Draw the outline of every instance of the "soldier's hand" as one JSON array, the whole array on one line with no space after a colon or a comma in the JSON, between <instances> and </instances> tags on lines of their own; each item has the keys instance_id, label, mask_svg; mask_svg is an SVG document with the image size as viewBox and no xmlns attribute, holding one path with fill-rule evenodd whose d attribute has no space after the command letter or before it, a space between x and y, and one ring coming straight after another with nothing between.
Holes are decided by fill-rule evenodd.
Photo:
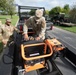
<instances>
[{"instance_id":1,"label":"soldier's hand","mask_svg":"<svg viewBox=\"0 0 76 75\"><path fill-rule=\"evenodd\" d=\"M29 40L29 38L27 34L24 34L24 40L27 40L25 41Z\"/></svg>"},{"instance_id":2,"label":"soldier's hand","mask_svg":"<svg viewBox=\"0 0 76 75\"><path fill-rule=\"evenodd\" d=\"M35 40L38 40L36 41L40 40L40 37L36 37Z\"/></svg>"},{"instance_id":3,"label":"soldier's hand","mask_svg":"<svg viewBox=\"0 0 76 75\"><path fill-rule=\"evenodd\" d=\"M5 46L7 43L7 41L6 40L2 40L2 42Z\"/></svg>"}]
</instances>

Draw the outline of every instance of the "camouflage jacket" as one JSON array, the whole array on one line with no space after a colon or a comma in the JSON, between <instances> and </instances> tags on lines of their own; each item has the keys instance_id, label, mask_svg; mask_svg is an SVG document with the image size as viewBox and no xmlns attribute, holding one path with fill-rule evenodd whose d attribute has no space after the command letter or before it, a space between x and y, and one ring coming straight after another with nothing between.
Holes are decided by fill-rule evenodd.
<instances>
[{"instance_id":1,"label":"camouflage jacket","mask_svg":"<svg viewBox=\"0 0 76 75\"><path fill-rule=\"evenodd\" d=\"M44 17L42 17L37 21L36 21L34 16L30 18L26 21L26 22L24 26L24 33L27 33L28 31L29 26L30 27L34 29L33 30L36 34L38 36L42 39L46 38L45 37L46 26L46 22Z\"/></svg>"},{"instance_id":2,"label":"camouflage jacket","mask_svg":"<svg viewBox=\"0 0 76 75\"><path fill-rule=\"evenodd\" d=\"M9 25L4 24L6 25L0 25L0 41L4 40L9 41L9 39L12 40L13 38L13 31L16 30L17 30L13 25L7 26Z\"/></svg>"}]
</instances>

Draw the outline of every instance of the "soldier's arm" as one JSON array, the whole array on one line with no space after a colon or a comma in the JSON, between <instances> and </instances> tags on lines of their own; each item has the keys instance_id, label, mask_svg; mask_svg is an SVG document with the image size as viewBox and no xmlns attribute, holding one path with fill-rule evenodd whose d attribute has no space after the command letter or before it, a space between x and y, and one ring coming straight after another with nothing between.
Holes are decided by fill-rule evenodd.
<instances>
[{"instance_id":1,"label":"soldier's arm","mask_svg":"<svg viewBox=\"0 0 76 75\"><path fill-rule=\"evenodd\" d=\"M24 38L25 40L29 40L28 33L28 28L31 23L31 18L29 18L25 23L23 29L24 34L23 32Z\"/></svg>"},{"instance_id":2,"label":"soldier's arm","mask_svg":"<svg viewBox=\"0 0 76 75\"><path fill-rule=\"evenodd\" d=\"M16 27L14 27L14 30L19 33L21 31Z\"/></svg>"},{"instance_id":3,"label":"soldier's arm","mask_svg":"<svg viewBox=\"0 0 76 75\"><path fill-rule=\"evenodd\" d=\"M43 38L45 36L46 26L46 22L44 17L43 16L42 21L41 30L39 36L41 38Z\"/></svg>"}]
</instances>

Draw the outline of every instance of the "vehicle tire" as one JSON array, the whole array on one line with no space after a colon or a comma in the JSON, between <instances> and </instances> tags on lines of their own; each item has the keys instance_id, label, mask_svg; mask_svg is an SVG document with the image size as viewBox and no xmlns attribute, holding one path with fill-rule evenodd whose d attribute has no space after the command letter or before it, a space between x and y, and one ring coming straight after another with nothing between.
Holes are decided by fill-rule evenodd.
<instances>
[{"instance_id":1,"label":"vehicle tire","mask_svg":"<svg viewBox=\"0 0 76 75\"><path fill-rule=\"evenodd\" d=\"M52 63L48 60L46 61L47 67L46 67L50 73L51 72L52 72L53 67L52 69Z\"/></svg>"}]
</instances>

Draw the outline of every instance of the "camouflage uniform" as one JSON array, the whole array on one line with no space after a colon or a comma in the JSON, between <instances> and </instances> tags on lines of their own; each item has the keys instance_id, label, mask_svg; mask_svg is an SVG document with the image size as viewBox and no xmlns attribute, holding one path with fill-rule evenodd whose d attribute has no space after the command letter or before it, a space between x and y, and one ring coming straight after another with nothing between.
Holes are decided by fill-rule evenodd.
<instances>
[{"instance_id":1,"label":"camouflage uniform","mask_svg":"<svg viewBox=\"0 0 76 75\"><path fill-rule=\"evenodd\" d=\"M42 17L37 18L36 16L30 17L26 22L24 26L24 33L26 34L28 32L28 28L31 27L32 27L34 32L35 32L36 36L42 38L40 39L45 39L45 35L46 27L46 23L45 18L40 15L42 14L38 15Z\"/></svg>"},{"instance_id":2,"label":"camouflage uniform","mask_svg":"<svg viewBox=\"0 0 76 75\"><path fill-rule=\"evenodd\" d=\"M14 27L10 25L11 26L3 25L0 27L0 41L4 40L8 41L12 35L13 33Z\"/></svg>"},{"instance_id":3,"label":"camouflage uniform","mask_svg":"<svg viewBox=\"0 0 76 75\"><path fill-rule=\"evenodd\" d=\"M13 26L14 25L9 25L9 27L6 23L5 25L0 25L0 41L4 40L8 42L6 43L9 43L14 40L14 38L13 34L14 30L16 30L18 29Z\"/></svg>"}]
</instances>

